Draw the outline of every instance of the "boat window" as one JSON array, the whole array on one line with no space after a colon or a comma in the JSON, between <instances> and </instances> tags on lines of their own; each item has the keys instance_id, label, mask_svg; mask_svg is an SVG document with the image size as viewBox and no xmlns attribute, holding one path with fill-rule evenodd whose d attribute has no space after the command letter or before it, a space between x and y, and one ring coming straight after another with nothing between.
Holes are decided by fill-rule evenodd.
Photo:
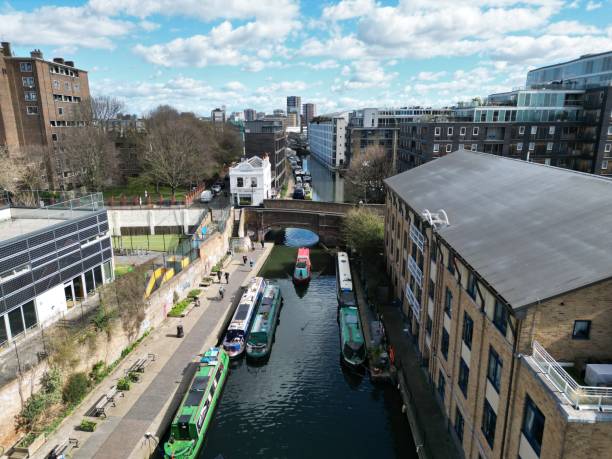
<instances>
[{"instance_id":1,"label":"boat window","mask_svg":"<svg viewBox=\"0 0 612 459\"><path fill-rule=\"evenodd\" d=\"M226 341L231 341L237 338L242 338L244 335L244 330L239 330L231 329L227 331L226 337Z\"/></svg>"},{"instance_id":2,"label":"boat window","mask_svg":"<svg viewBox=\"0 0 612 459\"><path fill-rule=\"evenodd\" d=\"M349 324L357 324L358 322L357 317L355 316L347 316L346 319L346 323Z\"/></svg>"},{"instance_id":3,"label":"boat window","mask_svg":"<svg viewBox=\"0 0 612 459\"><path fill-rule=\"evenodd\" d=\"M296 267L299 268L303 269L306 268L306 263L304 262L297 262Z\"/></svg>"}]
</instances>

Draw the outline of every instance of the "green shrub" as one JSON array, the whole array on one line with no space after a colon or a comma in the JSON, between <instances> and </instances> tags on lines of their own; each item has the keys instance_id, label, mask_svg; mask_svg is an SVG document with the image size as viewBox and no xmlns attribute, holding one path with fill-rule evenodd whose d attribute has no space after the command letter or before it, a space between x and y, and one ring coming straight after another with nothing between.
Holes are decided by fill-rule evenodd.
<instances>
[{"instance_id":1,"label":"green shrub","mask_svg":"<svg viewBox=\"0 0 612 459\"><path fill-rule=\"evenodd\" d=\"M29 432L35 429L41 425L45 419L45 413L47 409L61 400L61 375L58 369L52 368L45 372L42 376L40 381L41 385L41 390L27 399L20 412L16 417L16 426L18 430Z\"/></svg>"},{"instance_id":2,"label":"green shrub","mask_svg":"<svg viewBox=\"0 0 612 459\"><path fill-rule=\"evenodd\" d=\"M189 299L185 299L175 304L168 314L169 317L181 317L184 311L189 305L192 301Z\"/></svg>"},{"instance_id":3,"label":"green shrub","mask_svg":"<svg viewBox=\"0 0 612 459\"><path fill-rule=\"evenodd\" d=\"M91 320L96 330L96 331L109 333L111 328L111 322L115 315L114 311L108 310L101 304L97 309L95 314Z\"/></svg>"},{"instance_id":4,"label":"green shrub","mask_svg":"<svg viewBox=\"0 0 612 459\"><path fill-rule=\"evenodd\" d=\"M98 361L93 365L92 369L89 374L89 378L90 378L92 382L97 383L101 381L105 377L107 373L107 369L106 365L104 361Z\"/></svg>"},{"instance_id":5,"label":"green shrub","mask_svg":"<svg viewBox=\"0 0 612 459\"><path fill-rule=\"evenodd\" d=\"M191 290L187 296L189 297L187 298L194 298L199 297L200 293L201 295L201 290L199 289L194 289L192 290Z\"/></svg>"},{"instance_id":6,"label":"green shrub","mask_svg":"<svg viewBox=\"0 0 612 459\"><path fill-rule=\"evenodd\" d=\"M89 380L87 375L83 372L77 372L79 373L74 373L69 376L62 393L62 397L65 404L70 405L74 405L81 401L89 391Z\"/></svg>"},{"instance_id":7,"label":"green shrub","mask_svg":"<svg viewBox=\"0 0 612 459\"><path fill-rule=\"evenodd\" d=\"M137 372L136 372L133 371L128 373L128 377L131 382L136 382L140 381L140 374Z\"/></svg>"},{"instance_id":8,"label":"green shrub","mask_svg":"<svg viewBox=\"0 0 612 459\"><path fill-rule=\"evenodd\" d=\"M118 379L117 385L117 389L122 391L126 391L130 390L131 383L129 378L125 377Z\"/></svg>"},{"instance_id":9,"label":"green shrub","mask_svg":"<svg viewBox=\"0 0 612 459\"><path fill-rule=\"evenodd\" d=\"M83 419L79 427L80 431L90 432L94 432L96 428L97 424L96 422L84 419Z\"/></svg>"}]
</instances>

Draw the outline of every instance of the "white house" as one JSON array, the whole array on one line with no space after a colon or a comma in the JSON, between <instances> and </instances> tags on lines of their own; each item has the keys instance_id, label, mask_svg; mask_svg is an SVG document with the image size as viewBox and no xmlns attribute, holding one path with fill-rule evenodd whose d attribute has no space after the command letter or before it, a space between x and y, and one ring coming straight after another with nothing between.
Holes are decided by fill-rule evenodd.
<instances>
[{"instance_id":1,"label":"white house","mask_svg":"<svg viewBox=\"0 0 612 459\"><path fill-rule=\"evenodd\" d=\"M262 204L264 199L268 199L272 197L272 182L271 165L268 156L266 155L262 158L255 156L244 160L229 169L231 200L236 205L248 206L247 205L257 206Z\"/></svg>"}]
</instances>

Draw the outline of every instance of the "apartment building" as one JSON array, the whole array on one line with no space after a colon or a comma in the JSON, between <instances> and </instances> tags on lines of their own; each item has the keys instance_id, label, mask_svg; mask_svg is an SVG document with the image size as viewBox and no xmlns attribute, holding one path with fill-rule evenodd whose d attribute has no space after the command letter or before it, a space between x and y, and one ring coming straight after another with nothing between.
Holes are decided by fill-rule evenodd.
<instances>
[{"instance_id":1,"label":"apartment building","mask_svg":"<svg viewBox=\"0 0 612 459\"><path fill-rule=\"evenodd\" d=\"M11 156L20 156L28 146L53 146L60 138L64 130L83 124L81 104L90 97L87 71L75 67L75 62L56 57L51 61L44 60L41 50L33 50L28 57L14 57L10 43L2 42L0 56L0 146L5 146ZM71 174L63 166L62 157L57 153L48 173L57 172L60 179L67 177Z\"/></svg>"},{"instance_id":2,"label":"apartment building","mask_svg":"<svg viewBox=\"0 0 612 459\"><path fill-rule=\"evenodd\" d=\"M302 115L303 125L306 126L309 124L316 115L316 105L313 103L306 103L302 105Z\"/></svg>"},{"instance_id":3,"label":"apartment building","mask_svg":"<svg viewBox=\"0 0 612 459\"><path fill-rule=\"evenodd\" d=\"M286 179L285 171L286 167L285 160L285 156L288 138L281 121L274 119L265 119L248 122L245 122L244 129L245 152L248 159L255 156L262 158L267 155L272 169L272 187L277 191L281 189Z\"/></svg>"},{"instance_id":4,"label":"apartment building","mask_svg":"<svg viewBox=\"0 0 612 459\"><path fill-rule=\"evenodd\" d=\"M483 153L460 150L386 180L385 250L387 269L422 363L457 445L466 458L590 458L609 457L612 444L612 254L605 245L612 220L611 212L603 212L612 197L612 179Z\"/></svg>"},{"instance_id":5,"label":"apartment building","mask_svg":"<svg viewBox=\"0 0 612 459\"><path fill-rule=\"evenodd\" d=\"M271 165L269 161L269 157L266 155L261 158L258 156L254 156L247 159L245 158L237 164L229 168L230 186L231 202L237 206L258 206L262 205L264 200L272 198L272 184Z\"/></svg>"},{"instance_id":6,"label":"apartment building","mask_svg":"<svg viewBox=\"0 0 612 459\"><path fill-rule=\"evenodd\" d=\"M226 122L226 112L225 107L221 107L223 108L215 108L215 109L211 111L211 121L216 124L222 124Z\"/></svg>"},{"instance_id":7,"label":"apartment building","mask_svg":"<svg viewBox=\"0 0 612 459\"><path fill-rule=\"evenodd\" d=\"M290 124L291 127L301 127L301 117L300 117L302 105L300 96L288 96L286 100L287 102L287 108L286 112L288 117L292 114L295 114L295 116L292 120L293 124Z\"/></svg>"},{"instance_id":8,"label":"apartment building","mask_svg":"<svg viewBox=\"0 0 612 459\"><path fill-rule=\"evenodd\" d=\"M257 114L256 110L249 108L248 108L244 110L244 121L253 121L257 118Z\"/></svg>"},{"instance_id":9,"label":"apartment building","mask_svg":"<svg viewBox=\"0 0 612 459\"><path fill-rule=\"evenodd\" d=\"M85 298L99 286L113 280L113 260L107 213L103 206L102 193L91 195L41 208L29 208L5 206L0 208L0 346L5 345L35 327L58 320L64 312L75 305L77 300Z\"/></svg>"},{"instance_id":10,"label":"apartment building","mask_svg":"<svg viewBox=\"0 0 612 459\"><path fill-rule=\"evenodd\" d=\"M337 112L315 117L308 125L308 129L307 136L311 154L324 165L329 169L333 170L346 167L347 163L347 132L349 112Z\"/></svg>"}]
</instances>

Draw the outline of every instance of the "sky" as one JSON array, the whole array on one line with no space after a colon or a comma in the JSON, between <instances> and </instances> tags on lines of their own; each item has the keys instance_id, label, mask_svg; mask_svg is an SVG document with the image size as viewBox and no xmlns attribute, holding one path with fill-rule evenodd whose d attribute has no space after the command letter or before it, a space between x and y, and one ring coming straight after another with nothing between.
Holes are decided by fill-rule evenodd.
<instances>
[{"instance_id":1,"label":"sky","mask_svg":"<svg viewBox=\"0 0 612 459\"><path fill-rule=\"evenodd\" d=\"M0 0L0 40L11 42L16 55L28 55L34 47L42 50L46 59L61 57L75 61L77 67L89 71L91 95L110 95L124 100L127 112L143 115L162 103L207 116L213 108L225 105L228 111L242 111L245 107L267 112L286 107L286 95L301 95L302 103L315 102L318 114L365 107L444 106L521 86L529 69L612 49L612 0L401 0L397 1L351 0L330 1L298 0L108 0L68 1Z\"/></svg>"}]
</instances>

